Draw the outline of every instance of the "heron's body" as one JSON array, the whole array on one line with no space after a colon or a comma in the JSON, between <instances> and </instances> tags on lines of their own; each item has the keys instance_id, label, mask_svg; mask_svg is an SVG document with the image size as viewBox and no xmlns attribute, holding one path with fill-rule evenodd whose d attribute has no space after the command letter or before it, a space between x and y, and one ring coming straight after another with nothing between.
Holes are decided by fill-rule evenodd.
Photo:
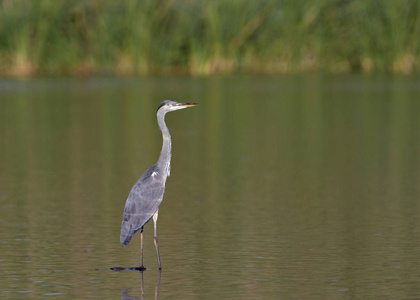
<instances>
[{"instance_id":1,"label":"heron's body","mask_svg":"<svg viewBox=\"0 0 420 300\"><path fill-rule=\"evenodd\" d=\"M164 187L158 179L164 177L158 174L162 173L155 164L143 174L133 187L127 199L124 210L123 219L120 236L120 243L125 246L129 243L133 235L143 227L153 216L157 211L159 206L163 199L164 191ZM143 186L147 186L147 189L144 189ZM166 178L162 179L166 181Z\"/></svg>"},{"instance_id":2,"label":"heron's body","mask_svg":"<svg viewBox=\"0 0 420 300\"><path fill-rule=\"evenodd\" d=\"M143 231L143 226L153 218L155 230L154 238L158 259L159 269L161 268L157 240L156 229L156 225L158 214L158 209L163 199L165 188L166 179L170 174L171 148L171 137L164 119L166 113L175 110L197 105L193 103L179 103L169 100L164 100L157 110L157 118L159 127L162 132L163 140L162 149L157 163L148 169L133 186L126 201L121 228L120 239L121 246L126 246L130 241L132 237L137 231L141 230L141 264L140 268L143 269L142 253Z\"/></svg>"}]
</instances>

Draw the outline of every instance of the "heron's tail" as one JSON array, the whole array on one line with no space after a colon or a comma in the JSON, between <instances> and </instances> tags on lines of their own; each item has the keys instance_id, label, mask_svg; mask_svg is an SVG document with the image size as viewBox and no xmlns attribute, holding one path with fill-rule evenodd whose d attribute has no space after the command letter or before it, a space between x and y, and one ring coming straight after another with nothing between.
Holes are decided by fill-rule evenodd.
<instances>
[{"instance_id":1,"label":"heron's tail","mask_svg":"<svg viewBox=\"0 0 420 300\"><path fill-rule=\"evenodd\" d=\"M122 224L120 236L120 242L123 247L127 246L135 232L131 225L128 225L123 222Z\"/></svg>"}]
</instances>

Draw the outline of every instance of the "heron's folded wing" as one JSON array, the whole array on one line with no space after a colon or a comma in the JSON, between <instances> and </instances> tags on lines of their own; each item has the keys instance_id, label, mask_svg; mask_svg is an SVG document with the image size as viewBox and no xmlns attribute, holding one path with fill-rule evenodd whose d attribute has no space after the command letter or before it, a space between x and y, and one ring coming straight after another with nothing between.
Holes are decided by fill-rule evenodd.
<instances>
[{"instance_id":1,"label":"heron's folded wing","mask_svg":"<svg viewBox=\"0 0 420 300\"><path fill-rule=\"evenodd\" d=\"M140 179L133 187L128 197L125 205L121 229L120 240L121 244L125 246L128 244L134 234L139 230L150 220L157 210L163 198L164 187L152 178Z\"/></svg>"}]
</instances>

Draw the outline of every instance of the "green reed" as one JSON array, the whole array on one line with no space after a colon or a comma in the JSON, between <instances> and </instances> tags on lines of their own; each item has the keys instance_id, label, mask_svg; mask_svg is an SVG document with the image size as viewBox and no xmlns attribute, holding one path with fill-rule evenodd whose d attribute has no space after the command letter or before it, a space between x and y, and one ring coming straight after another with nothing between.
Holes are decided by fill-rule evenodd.
<instances>
[{"instance_id":1,"label":"green reed","mask_svg":"<svg viewBox=\"0 0 420 300\"><path fill-rule=\"evenodd\" d=\"M119 75L148 74L204 74L244 72L277 73L315 71L342 72L389 72L412 73L419 69L420 2L413 0L283 0L210 0L129 0L121 1L103 0L99 1L87 0L2 0L0 4L0 75L25 76L37 74L115 74Z\"/></svg>"}]
</instances>

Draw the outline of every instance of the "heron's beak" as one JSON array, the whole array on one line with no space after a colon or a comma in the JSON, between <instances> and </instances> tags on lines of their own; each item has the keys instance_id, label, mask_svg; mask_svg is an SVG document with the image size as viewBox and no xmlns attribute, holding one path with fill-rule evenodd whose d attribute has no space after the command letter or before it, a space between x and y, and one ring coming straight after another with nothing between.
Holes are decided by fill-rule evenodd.
<instances>
[{"instance_id":1,"label":"heron's beak","mask_svg":"<svg viewBox=\"0 0 420 300\"><path fill-rule=\"evenodd\" d=\"M199 103L178 103L177 106L181 107L179 108L184 108L191 107L199 105Z\"/></svg>"}]
</instances>

